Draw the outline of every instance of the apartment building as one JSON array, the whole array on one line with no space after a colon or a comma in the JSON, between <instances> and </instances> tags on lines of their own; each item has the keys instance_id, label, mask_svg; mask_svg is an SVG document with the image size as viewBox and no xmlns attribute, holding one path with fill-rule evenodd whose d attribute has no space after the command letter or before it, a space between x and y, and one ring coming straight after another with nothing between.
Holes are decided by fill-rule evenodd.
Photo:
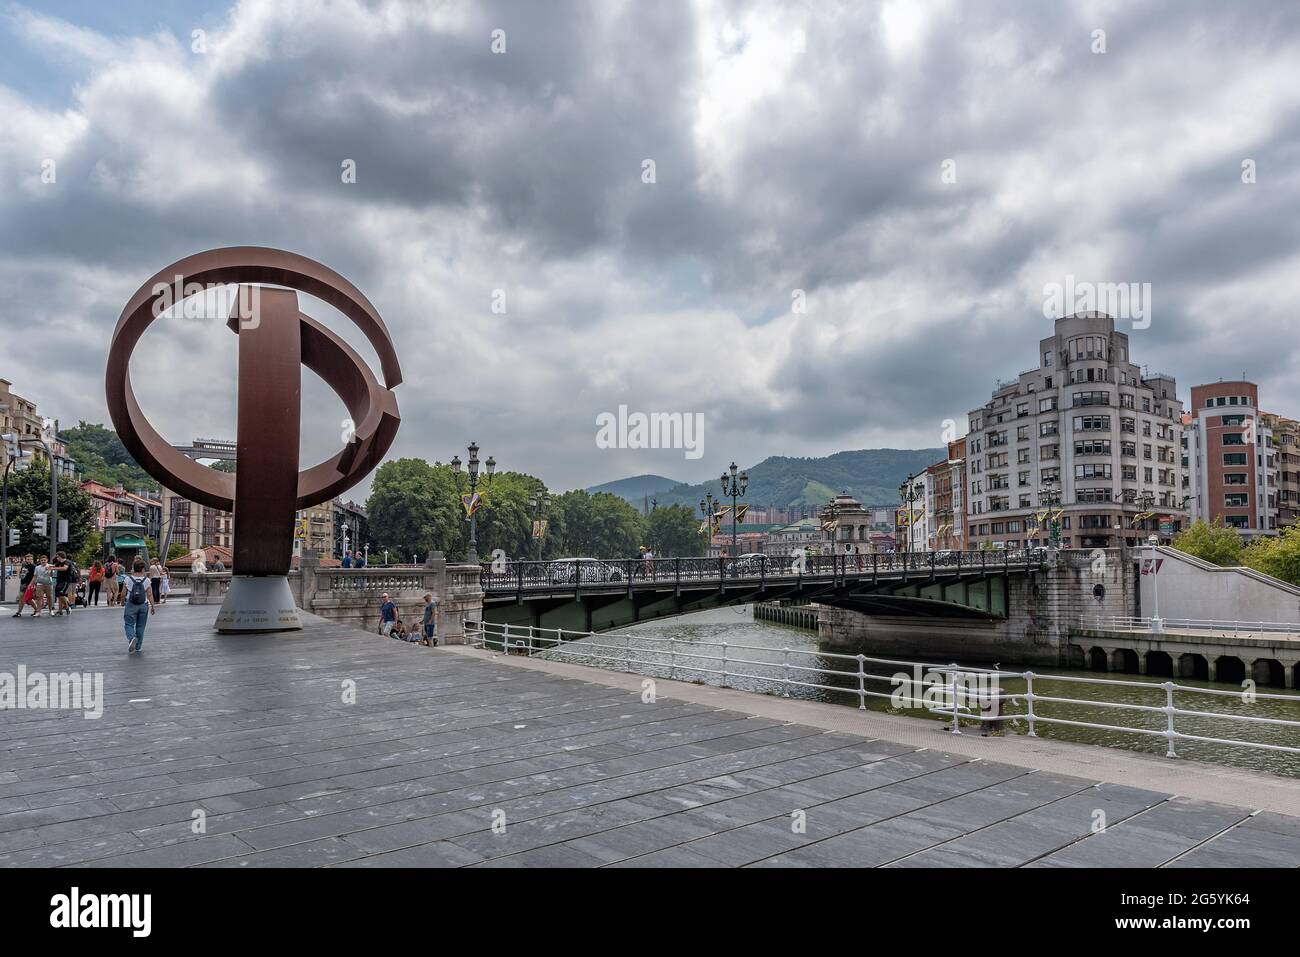
<instances>
[{"instance_id":1,"label":"apartment building","mask_svg":"<svg viewBox=\"0 0 1300 957\"><path fill-rule=\"evenodd\" d=\"M1184 433L1183 456L1186 463L1186 489L1193 517L1210 522L1219 521L1237 529L1246 540L1272 533L1300 517L1300 449L1297 445L1299 427L1295 420L1261 410L1257 384L1246 380L1230 380L1193 387L1187 426Z\"/></svg>"},{"instance_id":2,"label":"apartment building","mask_svg":"<svg viewBox=\"0 0 1300 957\"><path fill-rule=\"evenodd\" d=\"M1274 528L1282 528L1296 523L1300 518L1300 424L1297 420L1266 412L1261 414L1261 419L1270 436L1272 447L1275 452L1276 469L1271 478L1271 487L1276 489L1275 514L1270 517Z\"/></svg>"},{"instance_id":3,"label":"apartment building","mask_svg":"<svg viewBox=\"0 0 1300 957\"><path fill-rule=\"evenodd\" d=\"M1089 548L1139 544L1155 533L1166 543L1187 524L1180 453L1183 411L1172 375L1146 372L1132 360L1128 334L1117 332L1111 316L1089 311L1055 320L1053 335L1039 341L1037 366L997 384L988 403L969 412L965 477L967 491L966 532L968 547L1023 547L1049 544L1051 521L1058 521L1062 547Z\"/></svg>"},{"instance_id":4,"label":"apartment building","mask_svg":"<svg viewBox=\"0 0 1300 957\"><path fill-rule=\"evenodd\" d=\"M965 475L966 437L948 443L948 452L945 458L927 468L925 475L926 504L925 519L927 548L934 550L961 550L965 548Z\"/></svg>"}]
</instances>

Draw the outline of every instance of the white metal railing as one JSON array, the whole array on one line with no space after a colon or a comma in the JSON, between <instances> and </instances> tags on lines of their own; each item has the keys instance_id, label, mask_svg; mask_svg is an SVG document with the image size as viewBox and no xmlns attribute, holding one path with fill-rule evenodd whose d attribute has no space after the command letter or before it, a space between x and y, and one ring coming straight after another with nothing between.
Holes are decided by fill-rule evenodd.
<instances>
[{"instance_id":1,"label":"white metal railing","mask_svg":"<svg viewBox=\"0 0 1300 957\"><path fill-rule=\"evenodd\" d=\"M1236 620L1223 620L1176 618L1160 618L1164 631L1174 628L1251 634L1256 632L1300 635L1300 623L1288 623ZM1152 619L1147 617L1093 616L1083 615L1079 622L1085 628L1151 631Z\"/></svg>"},{"instance_id":2,"label":"white metal railing","mask_svg":"<svg viewBox=\"0 0 1300 957\"><path fill-rule=\"evenodd\" d=\"M466 640L478 647L522 654L582 658L584 663L599 662L634 670L634 666L664 668L674 681L680 672L718 677L723 688L734 678L770 683L789 697L791 688L813 689L856 696L859 710L866 710L866 698L899 700L900 677L868 672L867 664L901 666L912 670L903 706L922 707L950 719L950 733L960 734L961 719L993 725L1003 721L1027 721L1028 735L1036 737L1038 724L1116 731L1166 739L1166 757L1176 757L1176 740L1299 754L1300 747L1189 733L1176 730L1175 719L1179 716L1300 729L1300 721L1178 708L1175 695L1179 692L1242 699L1243 692L1180 685L1170 681L1156 683L1013 671L796 649L702 640L588 632L464 619ZM1061 682L1089 686L1131 687L1165 694L1163 706L1046 695L1035 691L1035 681ZM1165 715L1164 729L1130 727L1048 716L1037 710L1039 703L1058 704ZM797 656L854 663L853 671L790 661ZM1252 692L1253 698L1300 703L1300 696ZM1024 692L1005 692L998 683L1002 679L1024 680ZM744 656L747 652L781 653L781 661L758 661ZM1002 713L1002 701L1025 702L1025 712ZM773 670L775 674L759 674L731 669L745 664ZM876 691L867 687L868 681L894 684L894 691ZM845 678L849 685L823 684L813 676Z\"/></svg>"}]
</instances>

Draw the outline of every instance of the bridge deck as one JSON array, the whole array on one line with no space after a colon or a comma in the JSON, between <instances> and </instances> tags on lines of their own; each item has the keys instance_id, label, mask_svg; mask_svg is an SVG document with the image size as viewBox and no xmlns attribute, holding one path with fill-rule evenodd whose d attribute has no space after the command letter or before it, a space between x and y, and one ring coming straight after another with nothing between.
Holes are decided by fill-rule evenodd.
<instances>
[{"instance_id":1,"label":"bridge deck","mask_svg":"<svg viewBox=\"0 0 1300 957\"><path fill-rule=\"evenodd\" d=\"M0 865L223 866L631 866L986 865L1295 866L1300 863L1300 818L1212 802L1009 762L972 759L973 738L950 750L841 732L666 695L644 705L627 677L513 665L468 649L423 649L314 619L301 634L218 637L210 632L213 608L170 605L150 622L142 657L126 657L115 610L86 610L66 619L0 620L0 671L102 671L106 702L102 719L87 720L78 712L25 709L0 716ZM1107 833L1091 833L1097 810L1106 813ZM346 681L356 682L356 703L341 700ZM206 834L191 830L198 810L206 814ZM949 741L930 729L936 747Z\"/></svg>"}]
</instances>

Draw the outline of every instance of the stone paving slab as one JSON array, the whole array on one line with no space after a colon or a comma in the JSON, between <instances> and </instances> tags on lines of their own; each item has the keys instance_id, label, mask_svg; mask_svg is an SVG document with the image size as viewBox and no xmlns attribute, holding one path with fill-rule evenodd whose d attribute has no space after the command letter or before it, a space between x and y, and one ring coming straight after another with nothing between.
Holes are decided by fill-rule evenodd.
<instances>
[{"instance_id":1,"label":"stone paving slab","mask_svg":"<svg viewBox=\"0 0 1300 957\"><path fill-rule=\"evenodd\" d=\"M43 708L0 711L0 867L475 867L1160 866L1183 867L1300 866L1300 817L1133 786L1009 759L1010 749L975 755L973 742L828 731L821 712L798 706L814 721L789 721L757 698L730 693L721 708L688 687L660 681L655 702L642 702L638 678L580 669L562 673L459 649L423 649L313 618L301 633L222 637L211 631L214 608L169 603L149 621L143 655L127 656L116 612L87 610L66 618L16 621L0 614L0 672L94 671L104 677L104 716L89 721L76 711ZM826 721L848 723L858 712L821 704ZM1099 811L1108 827L1093 830Z\"/></svg>"}]
</instances>

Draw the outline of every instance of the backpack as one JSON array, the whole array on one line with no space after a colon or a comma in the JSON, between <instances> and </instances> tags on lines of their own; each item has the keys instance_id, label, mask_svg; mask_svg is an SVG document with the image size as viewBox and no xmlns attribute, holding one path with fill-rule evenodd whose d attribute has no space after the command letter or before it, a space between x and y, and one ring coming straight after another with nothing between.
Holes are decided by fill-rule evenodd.
<instances>
[{"instance_id":1,"label":"backpack","mask_svg":"<svg viewBox=\"0 0 1300 957\"><path fill-rule=\"evenodd\" d=\"M132 605L138 605L145 604L147 600L146 594L145 579L131 576L132 584L128 599L128 603Z\"/></svg>"}]
</instances>

